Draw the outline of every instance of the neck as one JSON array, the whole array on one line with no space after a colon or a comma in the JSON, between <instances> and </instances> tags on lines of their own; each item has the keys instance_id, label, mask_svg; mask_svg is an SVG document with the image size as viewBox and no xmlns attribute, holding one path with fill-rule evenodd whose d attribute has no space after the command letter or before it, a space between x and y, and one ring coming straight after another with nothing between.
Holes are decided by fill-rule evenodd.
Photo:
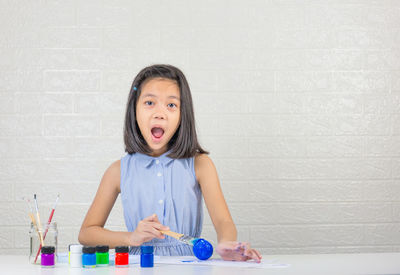
<instances>
[{"instance_id":1,"label":"neck","mask_svg":"<svg viewBox=\"0 0 400 275\"><path fill-rule=\"evenodd\" d=\"M150 152L150 156L154 157L158 157L167 152L167 148L162 148L158 150L153 150L151 154Z\"/></svg>"}]
</instances>

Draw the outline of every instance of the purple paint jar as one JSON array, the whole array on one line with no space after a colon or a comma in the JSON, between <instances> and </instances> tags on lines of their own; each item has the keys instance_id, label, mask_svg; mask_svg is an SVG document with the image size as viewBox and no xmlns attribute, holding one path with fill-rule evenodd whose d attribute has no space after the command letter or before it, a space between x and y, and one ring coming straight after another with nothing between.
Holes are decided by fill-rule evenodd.
<instances>
[{"instance_id":1,"label":"purple paint jar","mask_svg":"<svg viewBox=\"0 0 400 275\"><path fill-rule=\"evenodd\" d=\"M55 251L55 247L53 246L43 246L41 249L41 265L44 267L54 267L55 263L55 259L54 255Z\"/></svg>"}]
</instances>

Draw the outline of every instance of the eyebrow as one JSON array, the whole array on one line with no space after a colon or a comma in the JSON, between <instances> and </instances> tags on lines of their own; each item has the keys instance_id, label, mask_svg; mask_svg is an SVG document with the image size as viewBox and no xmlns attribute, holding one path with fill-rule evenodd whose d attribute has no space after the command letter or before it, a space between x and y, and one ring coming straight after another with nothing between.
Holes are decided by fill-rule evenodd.
<instances>
[{"instance_id":1,"label":"eyebrow","mask_svg":"<svg viewBox=\"0 0 400 275\"><path fill-rule=\"evenodd\" d=\"M142 96L144 97L154 97L156 98L157 96L151 93L147 93ZM170 95L172 96L168 96L168 98L172 98L178 100L180 100L180 98L176 96Z\"/></svg>"}]
</instances>

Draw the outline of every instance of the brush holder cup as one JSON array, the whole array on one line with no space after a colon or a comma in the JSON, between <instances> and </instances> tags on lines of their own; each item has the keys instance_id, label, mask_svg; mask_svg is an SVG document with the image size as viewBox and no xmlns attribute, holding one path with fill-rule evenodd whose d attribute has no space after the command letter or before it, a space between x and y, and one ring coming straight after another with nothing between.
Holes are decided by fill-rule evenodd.
<instances>
[{"instance_id":1,"label":"brush holder cup","mask_svg":"<svg viewBox=\"0 0 400 275\"><path fill-rule=\"evenodd\" d=\"M43 238L44 246L55 246L55 255L57 258L57 250L58 236L57 223L52 221L49 225L46 221L46 223L42 223L42 228L40 229L35 226L31 222L29 233L30 244L29 255L29 262L33 264L41 264L41 256L40 252L41 248L41 239L40 234Z\"/></svg>"}]
</instances>

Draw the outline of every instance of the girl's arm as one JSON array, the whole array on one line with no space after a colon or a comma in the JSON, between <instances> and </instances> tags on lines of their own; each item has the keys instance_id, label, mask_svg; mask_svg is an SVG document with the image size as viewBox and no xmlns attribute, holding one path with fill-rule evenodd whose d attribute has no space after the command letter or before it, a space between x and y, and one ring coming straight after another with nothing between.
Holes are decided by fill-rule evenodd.
<instances>
[{"instance_id":1,"label":"girl's arm","mask_svg":"<svg viewBox=\"0 0 400 275\"><path fill-rule=\"evenodd\" d=\"M211 159L205 154L196 155L195 162L195 169L197 181L199 182L206 205L217 234L218 242L217 252L219 253L224 260L246 260L251 258L260 261L261 257L258 251L251 249L248 243L237 242L237 231L224 198L220 185L216 169Z\"/></svg>"},{"instance_id":2,"label":"girl's arm","mask_svg":"<svg viewBox=\"0 0 400 275\"><path fill-rule=\"evenodd\" d=\"M107 169L102 179L93 202L88 211L81 227L78 239L81 244L93 246L98 245L109 245L111 249L117 246L139 246L144 242L156 238L165 238L158 230L169 230L160 224L155 214L140 221L135 231L133 232L122 232L112 231L104 228L105 223L120 192L120 161L116 161Z\"/></svg>"}]
</instances>

